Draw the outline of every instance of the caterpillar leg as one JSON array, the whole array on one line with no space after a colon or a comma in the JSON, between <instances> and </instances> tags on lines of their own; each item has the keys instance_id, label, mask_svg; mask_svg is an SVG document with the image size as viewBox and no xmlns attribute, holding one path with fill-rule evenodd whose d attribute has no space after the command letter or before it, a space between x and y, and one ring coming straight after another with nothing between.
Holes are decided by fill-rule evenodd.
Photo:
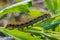
<instances>
[{"instance_id":1,"label":"caterpillar leg","mask_svg":"<svg viewBox=\"0 0 60 40\"><path fill-rule=\"evenodd\" d=\"M12 30L15 28L13 26L9 26L5 28L8 28L6 29Z\"/></svg>"},{"instance_id":2,"label":"caterpillar leg","mask_svg":"<svg viewBox=\"0 0 60 40\"><path fill-rule=\"evenodd\" d=\"M4 28L10 29L8 30L12 30L16 27L9 24Z\"/></svg>"},{"instance_id":3,"label":"caterpillar leg","mask_svg":"<svg viewBox=\"0 0 60 40\"><path fill-rule=\"evenodd\" d=\"M25 30L24 29L24 26L18 26L18 30L21 31Z\"/></svg>"},{"instance_id":4,"label":"caterpillar leg","mask_svg":"<svg viewBox=\"0 0 60 40\"><path fill-rule=\"evenodd\" d=\"M10 29L8 30L13 30L15 28L12 26L8 25L8 21L4 21L4 23L3 28Z\"/></svg>"},{"instance_id":5,"label":"caterpillar leg","mask_svg":"<svg viewBox=\"0 0 60 40\"><path fill-rule=\"evenodd\" d=\"M20 26L21 27L18 27L19 32L20 31L23 31L24 28Z\"/></svg>"}]
</instances>

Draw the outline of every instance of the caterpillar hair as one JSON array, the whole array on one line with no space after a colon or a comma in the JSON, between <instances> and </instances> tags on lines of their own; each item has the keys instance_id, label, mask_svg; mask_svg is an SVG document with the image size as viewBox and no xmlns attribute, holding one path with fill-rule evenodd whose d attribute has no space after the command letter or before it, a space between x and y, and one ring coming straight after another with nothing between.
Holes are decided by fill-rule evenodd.
<instances>
[{"instance_id":1,"label":"caterpillar hair","mask_svg":"<svg viewBox=\"0 0 60 40\"><path fill-rule=\"evenodd\" d=\"M11 27L12 27L12 29L15 27L19 28L17 29L27 27L31 25L32 25L37 22L45 19L46 18L50 18L52 16L49 14L45 14L36 18L29 19L25 21L12 23L9 23L6 28Z\"/></svg>"}]
</instances>

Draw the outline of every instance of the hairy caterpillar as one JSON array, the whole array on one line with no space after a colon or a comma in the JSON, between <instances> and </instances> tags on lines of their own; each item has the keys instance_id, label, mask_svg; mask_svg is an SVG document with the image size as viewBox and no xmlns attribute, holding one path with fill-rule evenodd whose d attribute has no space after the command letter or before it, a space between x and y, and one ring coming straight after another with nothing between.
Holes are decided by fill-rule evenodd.
<instances>
[{"instance_id":1,"label":"hairy caterpillar","mask_svg":"<svg viewBox=\"0 0 60 40\"><path fill-rule=\"evenodd\" d=\"M7 24L6 28L11 28L12 29L17 28L20 29L18 28L24 29L22 28L27 27L31 25L32 25L37 22L45 19L46 18L48 18L52 16L49 14L45 14L36 18L26 19L28 20L18 22L12 23Z\"/></svg>"},{"instance_id":2,"label":"hairy caterpillar","mask_svg":"<svg viewBox=\"0 0 60 40\"><path fill-rule=\"evenodd\" d=\"M4 23L3 28L13 29L16 28L21 29L19 28L24 29L22 28L27 27L31 25L32 25L37 22L45 19L46 18L50 18L51 16L51 14L47 12L44 12L46 13L41 16L36 17L32 17L30 16L29 18L29 15L25 13L18 13L19 15L16 14L16 13L11 15L11 18L13 18L17 21L13 22L11 22L10 17L8 23L4 22L5 24ZM5 18L9 16L4 17L6 16L3 16L3 18L0 18L0 20ZM19 18L24 17L21 19ZM0 25L2 25L1 23ZM10 15L10 14L9 13L9 15ZM4 25L5 25L5 26L4 27Z\"/></svg>"}]
</instances>

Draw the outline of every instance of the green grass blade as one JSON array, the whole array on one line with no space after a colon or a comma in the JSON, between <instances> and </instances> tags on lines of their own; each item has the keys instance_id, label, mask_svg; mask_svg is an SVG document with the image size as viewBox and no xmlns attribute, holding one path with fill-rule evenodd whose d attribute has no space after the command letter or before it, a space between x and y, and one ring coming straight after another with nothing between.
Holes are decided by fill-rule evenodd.
<instances>
[{"instance_id":1,"label":"green grass blade","mask_svg":"<svg viewBox=\"0 0 60 40\"><path fill-rule=\"evenodd\" d=\"M45 3L49 11L50 10L53 14L54 12L51 0L45 0Z\"/></svg>"},{"instance_id":2,"label":"green grass blade","mask_svg":"<svg viewBox=\"0 0 60 40\"><path fill-rule=\"evenodd\" d=\"M26 33L16 30L10 30L4 29L0 29L0 31L1 31L7 35L11 35L9 36L13 35L11 36L19 40L21 39L22 40L36 40L34 39L39 40L41 39L38 37L33 37L29 34L31 33Z\"/></svg>"},{"instance_id":3,"label":"green grass blade","mask_svg":"<svg viewBox=\"0 0 60 40\"><path fill-rule=\"evenodd\" d=\"M46 5L48 9L49 10L53 13L51 14L59 14L60 8L59 4L60 6L60 0L45 0Z\"/></svg>"},{"instance_id":4,"label":"green grass blade","mask_svg":"<svg viewBox=\"0 0 60 40\"><path fill-rule=\"evenodd\" d=\"M13 13L18 12L28 12L29 10L29 5L27 5L31 3L28 3L32 0L25 0L25 1L14 4L5 8L0 11L0 17L1 17L6 14L9 13L15 12Z\"/></svg>"}]
</instances>

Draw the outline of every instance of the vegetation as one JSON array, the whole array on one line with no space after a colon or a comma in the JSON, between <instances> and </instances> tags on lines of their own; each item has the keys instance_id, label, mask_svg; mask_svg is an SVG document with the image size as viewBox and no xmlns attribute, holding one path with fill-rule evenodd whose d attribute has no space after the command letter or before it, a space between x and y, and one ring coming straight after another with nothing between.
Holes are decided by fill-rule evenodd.
<instances>
[{"instance_id":1,"label":"vegetation","mask_svg":"<svg viewBox=\"0 0 60 40\"><path fill-rule=\"evenodd\" d=\"M60 7L59 3L60 5L60 0L51 0L53 1L49 0L45 0L45 2L46 6L50 12L52 16L50 18L40 21L36 23L32 26L27 27L29 28L24 28L23 31L18 31L17 29L11 30L0 28L0 31L7 35L9 35L13 37L17 40L60 40ZM0 17L1 17L8 13L15 12L27 12L29 14L33 16L37 16L35 17L39 16L42 16L42 14L45 15L43 14L47 12L43 12L38 10L29 10L29 9L32 5L31 4L31 0L30 2L28 0L27 0L27 4L29 2L30 4L30 7L29 5L20 3L20 2L12 5L0 11ZM34 14L35 15L33 15L33 14Z\"/></svg>"}]
</instances>

